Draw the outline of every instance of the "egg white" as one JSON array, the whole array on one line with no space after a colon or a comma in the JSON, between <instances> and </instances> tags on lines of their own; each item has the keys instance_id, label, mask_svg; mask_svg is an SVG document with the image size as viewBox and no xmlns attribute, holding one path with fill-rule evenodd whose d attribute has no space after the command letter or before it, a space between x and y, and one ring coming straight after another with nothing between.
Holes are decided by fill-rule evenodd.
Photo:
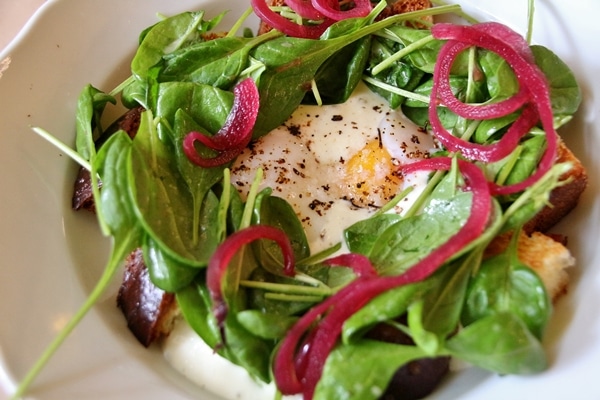
<instances>
[{"instance_id":1,"label":"egg white","mask_svg":"<svg viewBox=\"0 0 600 400\"><path fill-rule=\"evenodd\" d=\"M304 227L312 252L317 252L343 241L343 230L352 224L371 215L385 199L381 197L357 199L354 183L349 184L345 177L354 170L347 170L351 159L374 141L379 148L385 148L395 167L427 156L435 146L432 137L408 120L400 111L391 109L383 99L370 91L364 84L360 84L345 104L322 106L301 105L284 124L252 144L236 161L232 168L232 181L244 199L260 167L265 173L260 188L271 187L274 195L284 198L292 205ZM265 385L252 379L244 369L233 364L216 354L185 322L181 321L163 342L163 351L166 359L174 368L200 386L227 399L272 399L276 391L273 384ZM427 173L404 176L397 190L401 191L411 186L415 189L390 212L401 213L409 207L427 182Z\"/></svg>"},{"instance_id":2,"label":"egg white","mask_svg":"<svg viewBox=\"0 0 600 400\"><path fill-rule=\"evenodd\" d=\"M301 105L285 123L257 141L239 156L232 168L232 182L242 195L246 195L259 167L265 172L261 187L272 187L274 195L282 197L292 205L304 227L312 251L317 252L341 241L343 229L355 222L366 218L385 202L377 193L370 193L368 198L357 198L355 187L346 181L347 175L354 173L349 168L350 160L369 143L374 141L388 152L396 166L427 156L434 147L432 136L409 120L398 110L391 109L385 100L372 92L364 84L360 84L346 103L335 105L321 106ZM405 176L399 190L412 186L417 189L394 210L399 213L406 209L426 182L426 174ZM382 186L386 181L382 178Z\"/></svg>"}]
</instances>

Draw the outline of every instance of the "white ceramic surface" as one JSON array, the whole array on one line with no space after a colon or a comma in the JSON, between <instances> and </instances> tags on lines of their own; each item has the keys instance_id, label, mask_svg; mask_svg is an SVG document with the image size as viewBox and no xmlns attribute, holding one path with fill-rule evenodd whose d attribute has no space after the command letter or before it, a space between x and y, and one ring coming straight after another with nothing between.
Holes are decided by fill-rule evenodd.
<instances>
[{"instance_id":1,"label":"white ceramic surface","mask_svg":"<svg viewBox=\"0 0 600 400\"><path fill-rule=\"evenodd\" d=\"M231 9L230 22L246 8L240 0L56 0L46 3L0 56L0 142L0 400L13 389L15 380L22 377L68 317L77 310L104 266L109 242L98 234L93 216L75 215L70 209L70 192L76 167L67 158L32 132L29 126L41 126L69 144L73 142L75 102L80 90L87 82L108 91L128 75L128 62L135 48L139 31L157 20L156 13L168 14L191 9L205 9L210 17L227 8ZM574 70L584 88L584 103L577 117L562 131L567 141L588 168L592 179L579 208L557 229L569 235L570 247L578 260L569 294L558 303L546 342L552 365L546 373L531 377L499 377L477 370L471 370L452 377L435 395L435 399L521 399L539 397L547 400L571 398L600 399L600 386L595 383L596 370L600 364L600 260L597 250L600 244L598 185L595 179L600 170L596 155L600 148L600 131L597 125L600 89L600 54L597 50L597 17L600 13L600 2L593 0L537 0L534 40L556 51ZM183 381L165 364L160 353L143 349L128 332L115 303L113 289L85 319L54 357L32 387L31 396L38 399L218 399ZM473 0L459 2L480 17L495 18L524 33L526 20L524 0Z\"/></svg>"}]
</instances>

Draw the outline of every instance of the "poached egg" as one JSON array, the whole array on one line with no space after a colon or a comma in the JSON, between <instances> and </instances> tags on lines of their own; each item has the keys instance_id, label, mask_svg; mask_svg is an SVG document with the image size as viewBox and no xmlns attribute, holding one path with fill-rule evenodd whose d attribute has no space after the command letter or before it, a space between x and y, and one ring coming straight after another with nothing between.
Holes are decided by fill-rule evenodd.
<instances>
[{"instance_id":1,"label":"poached egg","mask_svg":"<svg viewBox=\"0 0 600 400\"><path fill-rule=\"evenodd\" d=\"M406 211L426 185L428 173L424 172L404 175L398 173L398 166L427 157L436 146L430 134L410 121L398 110L391 109L385 100L370 91L364 84L360 84L348 101L342 104L322 106L302 105L279 127L251 144L236 160L231 169L231 181L236 187L244 200L259 168L263 170L263 179L259 189L271 187L274 195L284 198L291 204L305 229L311 252L316 253L343 241L343 231L352 224L368 217L410 185L414 189L390 211L401 214ZM254 381L244 369L217 355L182 319L163 343L163 352L167 360L174 368L202 388L228 399L272 399L276 391L273 384L269 385Z\"/></svg>"}]
</instances>

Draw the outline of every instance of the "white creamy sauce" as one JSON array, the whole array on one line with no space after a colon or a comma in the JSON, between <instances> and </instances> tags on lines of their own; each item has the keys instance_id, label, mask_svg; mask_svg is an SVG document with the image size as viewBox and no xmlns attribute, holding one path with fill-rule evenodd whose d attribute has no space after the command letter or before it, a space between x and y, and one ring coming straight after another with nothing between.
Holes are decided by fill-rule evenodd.
<instances>
[{"instance_id":1,"label":"white creamy sauce","mask_svg":"<svg viewBox=\"0 0 600 400\"><path fill-rule=\"evenodd\" d=\"M399 111L390 109L385 100L371 92L365 85L361 84L347 103L328 106L301 106L283 125L257 141L237 159L232 168L232 181L244 198L254 179L258 167L264 170L264 178L260 188L271 187L274 195L285 198L293 207L305 228L311 251L315 253L343 241L343 230L357 221L367 218L396 194L410 186L415 187L408 197L400 202L392 212L401 213L408 209L427 181L427 172L401 177L396 174L397 166L425 157L434 146L433 139L410 121ZM274 386L261 384L252 379L245 370L216 355L192 330L186 323L180 321L163 344L164 355L172 366L198 385L229 399L272 399L275 392Z\"/></svg>"}]
</instances>

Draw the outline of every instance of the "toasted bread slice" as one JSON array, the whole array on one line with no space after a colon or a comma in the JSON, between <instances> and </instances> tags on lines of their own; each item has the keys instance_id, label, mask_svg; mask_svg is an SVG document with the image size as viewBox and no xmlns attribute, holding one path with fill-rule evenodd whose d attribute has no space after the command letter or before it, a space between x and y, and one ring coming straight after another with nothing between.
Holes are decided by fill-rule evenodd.
<instances>
[{"instance_id":1,"label":"toasted bread slice","mask_svg":"<svg viewBox=\"0 0 600 400\"><path fill-rule=\"evenodd\" d=\"M165 292L157 287L151 282L148 271L143 259L142 249L137 249L129 255L126 261L124 277L117 298L117 304L126 318L129 329L143 346L148 347L156 340L161 337L169 334L173 327L174 322L179 313L179 309L175 300L174 294Z\"/></svg>"}]
</instances>

